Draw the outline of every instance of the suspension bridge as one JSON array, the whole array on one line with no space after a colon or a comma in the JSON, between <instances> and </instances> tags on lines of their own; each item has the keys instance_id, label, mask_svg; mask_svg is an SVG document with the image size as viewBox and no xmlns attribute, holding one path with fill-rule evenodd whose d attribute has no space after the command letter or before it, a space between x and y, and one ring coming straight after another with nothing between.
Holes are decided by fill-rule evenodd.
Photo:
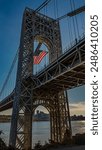
<instances>
[{"instance_id":1,"label":"suspension bridge","mask_svg":"<svg viewBox=\"0 0 102 150\"><path fill-rule=\"evenodd\" d=\"M84 5L77 5L74 0L69 0L69 7L72 9L64 14L65 15L58 16L58 0L45 0L38 8L34 10L30 8L25 8L23 15L21 31L21 35L19 47L15 56L8 74L6 79L1 89L0 94L0 111L3 111L12 108L12 114L10 135L9 144L11 146L18 149L23 149L27 150L32 148L32 116L36 108L40 105L44 106L49 111L50 117L50 129L51 141L58 143L62 143L65 139L69 140L72 135L71 126L69 105L68 100L67 90L83 85L84 85L85 81L85 44L84 29L82 29L84 25L84 20L83 22L85 8ZM51 1L54 1L54 7L56 11L55 18L53 18L47 14L47 8L48 4L50 6ZM40 58L38 62L39 54L36 55L37 62L36 60L34 64L34 60L35 52L44 52L40 49L45 49L46 54ZM67 47L63 48L65 44L65 40L67 44ZM42 8L46 13L41 13ZM66 23L67 28L63 28ZM10 84L13 79L13 83L11 86ZM63 29L65 31L63 34ZM64 25L61 24L64 22ZM68 33L68 37L66 36Z\"/></svg>"}]
</instances>

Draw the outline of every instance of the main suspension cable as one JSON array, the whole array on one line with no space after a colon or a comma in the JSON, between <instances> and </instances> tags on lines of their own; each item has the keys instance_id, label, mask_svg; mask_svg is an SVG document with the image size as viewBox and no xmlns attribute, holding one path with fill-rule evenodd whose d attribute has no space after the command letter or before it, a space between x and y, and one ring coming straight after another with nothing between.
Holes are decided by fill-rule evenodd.
<instances>
[{"instance_id":1,"label":"main suspension cable","mask_svg":"<svg viewBox=\"0 0 102 150\"><path fill-rule=\"evenodd\" d=\"M85 11L85 6L83 6L71 12L69 12L66 14L62 16L60 16L60 17L55 20L58 21L59 21L67 17L73 17L73 16L78 14L84 11Z\"/></svg>"},{"instance_id":2,"label":"main suspension cable","mask_svg":"<svg viewBox=\"0 0 102 150\"><path fill-rule=\"evenodd\" d=\"M44 8L47 4L48 6L48 3L52 0L45 0L35 11L37 12Z\"/></svg>"},{"instance_id":3,"label":"main suspension cable","mask_svg":"<svg viewBox=\"0 0 102 150\"><path fill-rule=\"evenodd\" d=\"M11 66L5 81L0 92L0 97L2 94L2 93L4 90L9 79L13 69L16 63L18 56L19 47L14 58Z\"/></svg>"}]
</instances>

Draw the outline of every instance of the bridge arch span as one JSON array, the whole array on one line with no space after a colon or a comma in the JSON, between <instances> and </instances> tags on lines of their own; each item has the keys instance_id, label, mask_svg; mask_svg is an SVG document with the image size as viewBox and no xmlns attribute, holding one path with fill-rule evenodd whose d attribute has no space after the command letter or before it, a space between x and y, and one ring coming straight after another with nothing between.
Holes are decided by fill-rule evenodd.
<instances>
[{"instance_id":1,"label":"bridge arch span","mask_svg":"<svg viewBox=\"0 0 102 150\"><path fill-rule=\"evenodd\" d=\"M34 42L36 40L37 41L45 44L45 45L48 49L50 52L53 47L53 44L51 40L47 37L41 34L38 34L34 36Z\"/></svg>"}]
</instances>

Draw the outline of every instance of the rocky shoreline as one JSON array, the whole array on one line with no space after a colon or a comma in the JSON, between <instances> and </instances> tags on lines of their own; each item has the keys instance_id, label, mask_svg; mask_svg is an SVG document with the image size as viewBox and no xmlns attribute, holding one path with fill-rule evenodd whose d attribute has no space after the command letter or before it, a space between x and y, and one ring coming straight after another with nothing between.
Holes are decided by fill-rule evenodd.
<instances>
[{"instance_id":1,"label":"rocky shoreline","mask_svg":"<svg viewBox=\"0 0 102 150\"><path fill-rule=\"evenodd\" d=\"M61 144L57 143L50 143L52 144L46 143L45 145L41 145L40 142L36 143L34 148L31 150L85 150L85 134L75 134L77 135L73 136L71 141L69 141L69 145L67 142ZM6 145L2 139L0 137L0 150L16 150L14 148L8 147Z\"/></svg>"}]
</instances>

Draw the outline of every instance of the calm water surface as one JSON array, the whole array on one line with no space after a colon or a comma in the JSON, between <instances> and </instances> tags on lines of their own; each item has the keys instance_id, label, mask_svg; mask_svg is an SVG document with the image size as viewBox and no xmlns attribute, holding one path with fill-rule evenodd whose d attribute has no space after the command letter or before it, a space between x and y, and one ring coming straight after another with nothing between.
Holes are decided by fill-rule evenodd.
<instances>
[{"instance_id":1,"label":"calm water surface","mask_svg":"<svg viewBox=\"0 0 102 150\"><path fill-rule=\"evenodd\" d=\"M50 122L48 121L42 121L40 122L33 122L33 130L32 135L33 141L33 145L39 141L41 141L42 144L44 144L46 140L47 142L49 138L50 140ZM74 136L76 133L84 133L85 131L85 121L72 121L72 132ZM5 133L0 136L4 139L4 140L6 143L7 145L9 141L10 123L0 123L0 130L1 130Z\"/></svg>"}]
</instances>

